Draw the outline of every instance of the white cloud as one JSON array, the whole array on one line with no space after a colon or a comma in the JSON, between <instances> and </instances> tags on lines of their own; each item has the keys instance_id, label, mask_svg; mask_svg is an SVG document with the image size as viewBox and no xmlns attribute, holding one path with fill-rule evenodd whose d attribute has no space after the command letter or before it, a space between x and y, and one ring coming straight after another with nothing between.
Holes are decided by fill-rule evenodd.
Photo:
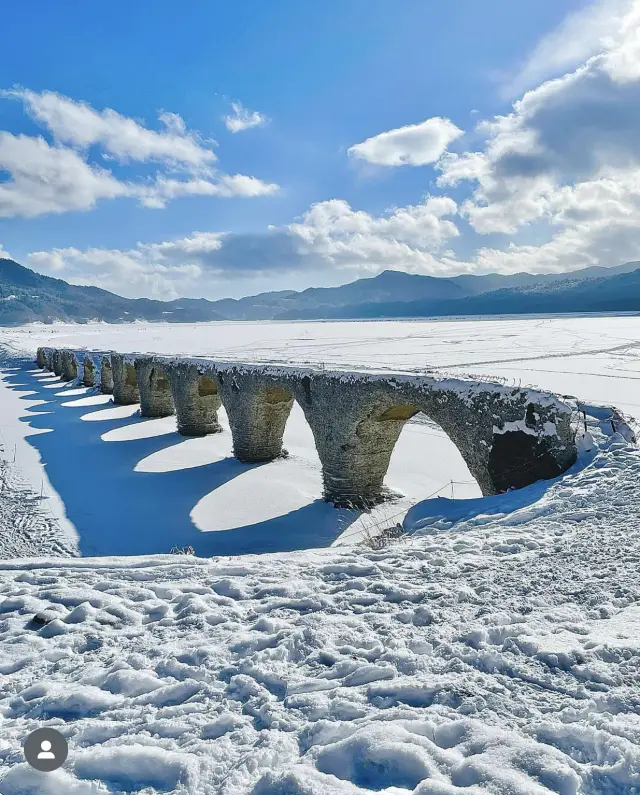
<instances>
[{"instance_id":1,"label":"white cloud","mask_svg":"<svg viewBox=\"0 0 640 795\"><path fill-rule=\"evenodd\" d=\"M619 175L640 165L640 2L636 1L619 23L619 28L610 49L590 58L573 72L549 81L530 91L514 104L512 112L481 124L479 128L486 136L487 142L483 151L443 157L437 166L443 171L438 183L442 186L456 184L463 180L474 180L477 184L470 199L463 204L462 211L479 233L499 232L512 235L523 225L540 220L554 221L556 191L582 182Z\"/></svg>"},{"instance_id":2,"label":"white cloud","mask_svg":"<svg viewBox=\"0 0 640 795\"><path fill-rule=\"evenodd\" d=\"M111 199L132 194L130 187L114 178L109 171L88 165L76 151L48 144L43 138L12 134L0 131L0 168L11 175L9 180L0 182L0 217L33 217L47 213L61 213L66 211L91 209L99 199Z\"/></svg>"},{"instance_id":3,"label":"white cloud","mask_svg":"<svg viewBox=\"0 0 640 795\"><path fill-rule=\"evenodd\" d=\"M527 271L536 273L570 271L595 265L609 266L640 259L640 226L637 222L640 212L640 169L618 173L609 177L584 182L558 190L549 199L551 220L556 230L547 241L539 245L511 244L505 249L483 248L474 257L474 267L481 271L494 270L501 272Z\"/></svg>"},{"instance_id":4,"label":"white cloud","mask_svg":"<svg viewBox=\"0 0 640 795\"><path fill-rule=\"evenodd\" d=\"M4 248L2 244L0 244L0 259L12 259L12 258L9 252L5 249Z\"/></svg>"},{"instance_id":5,"label":"white cloud","mask_svg":"<svg viewBox=\"0 0 640 795\"><path fill-rule=\"evenodd\" d=\"M180 180L164 177L158 177L153 185L139 187L138 192L141 202L145 206L155 208L163 208L169 200L188 195L231 197L254 197L271 195L279 190L279 185L272 183L266 183L254 177L239 174L237 175L222 175L215 180L196 178L185 180Z\"/></svg>"},{"instance_id":6,"label":"white cloud","mask_svg":"<svg viewBox=\"0 0 640 795\"><path fill-rule=\"evenodd\" d=\"M464 133L448 119L440 117L434 117L414 125L409 125L379 134L349 148L348 152L350 156L378 165L387 166L400 166L405 165L420 166L438 161L451 142Z\"/></svg>"},{"instance_id":7,"label":"white cloud","mask_svg":"<svg viewBox=\"0 0 640 795\"><path fill-rule=\"evenodd\" d=\"M143 244L138 242L138 250L145 253L152 258L177 263L192 261L206 263L209 256L220 249L225 235L224 233L210 233L194 232L191 237L158 243Z\"/></svg>"},{"instance_id":8,"label":"white cloud","mask_svg":"<svg viewBox=\"0 0 640 795\"><path fill-rule=\"evenodd\" d=\"M233 133L237 133L248 129L265 125L270 120L265 115L257 111L252 111L246 108L239 102L231 102L232 113L222 116L226 129Z\"/></svg>"},{"instance_id":9,"label":"white cloud","mask_svg":"<svg viewBox=\"0 0 640 795\"><path fill-rule=\"evenodd\" d=\"M509 79L503 87L503 94L508 97L518 96L527 89L537 85L546 78L561 75L583 63L589 58L610 48L619 34L625 16L633 6L633 0L593 0L582 8L567 15L558 27L540 40L526 59L517 74Z\"/></svg>"},{"instance_id":10,"label":"white cloud","mask_svg":"<svg viewBox=\"0 0 640 795\"><path fill-rule=\"evenodd\" d=\"M139 250L126 251L92 248L82 251L71 247L35 252L28 255L28 264L40 272L44 271L77 285L94 285L126 297L146 297L164 300L170 300L192 292L201 275L201 269L196 265L168 266L147 260Z\"/></svg>"},{"instance_id":11,"label":"white cloud","mask_svg":"<svg viewBox=\"0 0 640 795\"><path fill-rule=\"evenodd\" d=\"M445 197L428 197L423 203L394 209L383 216L373 216L363 211L354 211L345 200L326 201L313 205L300 222L288 226L287 231L301 242L301 250L322 258L336 267L359 268L375 271L390 266L397 266L410 270L427 271L433 268L433 252L438 251L443 244L459 234L457 227L447 216L455 215L458 207L452 199Z\"/></svg>"},{"instance_id":12,"label":"white cloud","mask_svg":"<svg viewBox=\"0 0 640 795\"><path fill-rule=\"evenodd\" d=\"M40 93L23 89L2 92L4 96L22 100L31 117L49 129L57 141L85 148L97 144L105 151L122 162L133 161L157 161L177 164L196 169L207 169L217 158L209 142L204 142L197 133L189 132L182 118L174 113L163 113L158 116L163 129L159 131L152 130L110 108L98 112L89 105L49 91Z\"/></svg>"},{"instance_id":13,"label":"white cloud","mask_svg":"<svg viewBox=\"0 0 640 795\"><path fill-rule=\"evenodd\" d=\"M251 197L271 195L279 189L278 185L243 174L227 175L212 167L217 155L196 133L188 132L182 117L166 112L159 117L164 129L152 131L110 109L98 112L85 103L75 101L52 92L17 90L0 92L0 98L17 98L23 101L32 117L52 131L54 144L42 138L0 131L0 170L8 173L10 178L0 181L0 217L33 217L49 213L91 210L99 200L126 197L134 198L147 207L162 208L171 200L185 196ZM109 169L90 162L90 146L97 146L107 163L115 158L121 161L147 161L161 164L155 173L142 179L119 180Z\"/></svg>"},{"instance_id":14,"label":"white cloud","mask_svg":"<svg viewBox=\"0 0 640 795\"><path fill-rule=\"evenodd\" d=\"M438 267L433 255L448 241L458 235L458 229L448 217L456 213L456 203L447 198L429 197L420 205L398 208L378 217L354 210L344 200L331 200L314 204L299 221L282 227L272 227L265 233L225 234L213 233L195 233L189 238L138 247L156 260L178 264L193 262L218 274L241 274L298 271L315 267L374 271L389 267L400 267L410 270L426 272L438 271Z\"/></svg>"},{"instance_id":15,"label":"white cloud","mask_svg":"<svg viewBox=\"0 0 640 795\"><path fill-rule=\"evenodd\" d=\"M380 216L354 210L342 199L316 203L297 223L268 229L265 233L225 233L195 232L189 237L157 243L138 243L134 249L127 250L59 248L31 253L27 259L30 265L76 284L93 284L129 297L149 296L159 298L174 298L180 295L202 295L217 280L301 272L313 268L323 269L332 268L372 273L390 267L426 273L440 273L451 265L448 255L441 262L435 255L446 242L457 236L458 230L449 217L456 213L456 204L448 197L429 197L418 205L394 209Z\"/></svg>"}]
</instances>

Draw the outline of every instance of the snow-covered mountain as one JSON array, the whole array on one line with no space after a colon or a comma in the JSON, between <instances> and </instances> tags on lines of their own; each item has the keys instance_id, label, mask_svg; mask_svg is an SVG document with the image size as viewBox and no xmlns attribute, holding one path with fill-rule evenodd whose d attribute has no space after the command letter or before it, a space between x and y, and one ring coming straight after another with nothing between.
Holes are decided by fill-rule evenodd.
<instances>
[{"instance_id":1,"label":"snow-covered mountain","mask_svg":"<svg viewBox=\"0 0 640 795\"><path fill-rule=\"evenodd\" d=\"M0 258L0 325L17 325L37 321L100 321L123 323L137 320L183 322L226 320L366 318L541 312L640 311L640 262L631 262L615 268L589 268L570 274L530 274L466 276L442 278L391 271L334 288L310 288L306 290L270 292L244 298L209 301L205 299L182 299L166 302L148 299L127 299L95 287L79 286L36 273L11 260Z\"/></svg>"}]
</instances>

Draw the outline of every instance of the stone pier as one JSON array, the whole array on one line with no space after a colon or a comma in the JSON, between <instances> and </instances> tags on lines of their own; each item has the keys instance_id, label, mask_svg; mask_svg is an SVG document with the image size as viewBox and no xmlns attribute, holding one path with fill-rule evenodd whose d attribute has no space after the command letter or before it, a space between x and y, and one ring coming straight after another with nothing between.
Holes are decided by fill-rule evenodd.
<instances>
[{"instance_id":1,"label":"stone pier","mask_svg":"<svg viewBox=\"0 0 640 795\"><path fill-rule=\"evenodd\" d=\"M54 349L52 356L52 365L53 371L56 376L62 376L63 369L62 354L61 350Z\"/></svg>"},{"instance_id":2,"label":"stone pier","mask_svg":"<svg viewBox=\"0 0 640 795\"><path fill-rule=\"evenodd\" d=\"M115 353L111 353L111 359L113 382L113 393L114 403L122 405L137 404L140 400L140 396L138 388L136 371L133 360L125 354Z\"/></svg>"},{"instance_id":3,"label":"stone pier","mask_svg":"<svg viewBox=\"0 0 640 795\"><path fill-rule=\"evenodd\" d=\"M102 394L112 394L114 387L113 372L110 355L104 355L101 357L100 378L100 390Z\"/></svg>"},{"instance_id":4,"label":"stone pier","mask_svg":"<svg viewBox=\"0 0 640 795\"><path fill-rule=\"evenodd\" d=\"M64 350L62 353L62 380L72 382L76 380L78 375L77 364L75 353L70 350Z\"/></svg>"},{"instance_id":5,"label":"stone pier","mask_svg":"<svg viewBox=\"0 0 640 795\"><path fill-rule=\"evenodd\" d=\"M155 361L153 357L137 358L135 362L135 368L140 399L140 412L143 417L155 418L169 416L175 413L171 382L165 365Z\"/></svg>"},{"instance_id":6,"label":"stone pier","mask_svg":"<svg viewBox=\"0 0 640 795\"><path fill-rule=\"evenodd\" d=\"M95 367L93 359L88 355L84 355L83 362L83 371L82 382L85 387L95 387Z\"/></svg>"},{"instance_id":7,"label":"stone pier","mask_svg":"<svg viewBox=\"0 0 640 795\"><path fill-rule=\"evenodd\" d=\"M185 436L204 436L208 434L220 432L222 430L218 422L217 413L221 405L217 381L215 376L204 374L195 365L184 362L176 361L170 365L170 376L173 400L177 417L178 432Z\"/></svg>"},{"instance_id":8,"label":"stone pier","mask_svg":"<svg viewBox=\"0 0 640 795\"><path fill-rule=\"evenodd\" d=\"M180 434L198 436L220 431L217 414L222 403L228 415L236 458L246 462L266 462L283 455L283 435L294 401L300 405L313 434L322 469L324 499L337 505L367 508L390 496L383 483L393 450L405 423L420 412L435 421L456 446L485 496L558 476L576 461L576 448L569 406L550 393L463 378L456 379L426 375L355 372L331 372L301 368L226 363L207 360L111 353L102 355L102 386L112 367L114 402L126 404L140 402L143 416L167 416L175 411ZM60 351L53 351L53 366L60 363Z\"/></svg>"},{"instance_id":9,"label":"stone pier","mask_svg":"<svg viewBox=\"0 0 640 795\"><path fill-rule=\"evenodd\" d=\"M282 443L285 426L294 402L294 396L288 385L275 382L268 378L245 376L232 372L218 374L222 402L227 413L232 434L234 455L242 462L262 462L275 459L283 453Z\"/></svg>"}]
</instances>

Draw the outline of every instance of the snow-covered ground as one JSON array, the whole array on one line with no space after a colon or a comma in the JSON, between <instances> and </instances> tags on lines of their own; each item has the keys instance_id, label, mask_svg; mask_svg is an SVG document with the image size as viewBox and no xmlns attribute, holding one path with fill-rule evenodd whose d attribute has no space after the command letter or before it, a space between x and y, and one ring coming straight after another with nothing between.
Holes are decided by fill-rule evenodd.
<instances>
[{"instance_id":1,"label":"snow-covered ground","mask_svg":"<svg viewBox=\"0 0 640 795\"><path fill-rule=\"evenodd\" d=\"M320 480L310 432L296 409L286 429L291 458L255 468L231 460L229 433L192 441L176 436L172 419L140 420L133 407L114 407L108 398L62 382L26 363L15 371L4 365L0 383L0 430L10 481L14 509L42 493L41 514L58 519L60 552L140 557L51 557L55 551L45 546L42 558L0 561L0 794L5 795L355 795L638 795L640 788L640 450L607 422L591 419L578 464L560 479L482 500L451 443L432 424L408 423L398 443L387 482L407 496L370 517L335 510L319 501ZM407 323L208 324L203 326L59 327L3 330L0 344L16 352L51 344L198 354L376 369L470 371L555 389L638 413L640 318L601 317ZM44 725L58 728L69 739L70 755L62 770L40 775L25 764L21 746L27 733ZM402 520L408 534L380 552L349 546L368 530ZM148 554L191 545L204 557ZM41 610L51 619L44 628L30 621Z\"/></svg>"},{"instance_id":2,"label":"snow-covered ground","mask_svg":"<svg viewBox=\"0 0 640 795\"><path fill-rule=\"evenodd\" d=\"M0 790L3 795L104 795L114 793L221 795L360 795L376 791L392 795L595 795L640 792L640 499L640 453L619 434L606 438L596 427L578 468L547 487L534 486L503 498L501 512L467 511L467 520L444 529L443 521L380 552L340 549L210 560L178 556L4 562L0 567L0 711ZM25 764L20 746L26 734L44 725L58 728L69 739L70 753L63 770L39 775ZM39 611L49 611L51 622L42 628L29 620Z\"/></svg>"}]
</instances>

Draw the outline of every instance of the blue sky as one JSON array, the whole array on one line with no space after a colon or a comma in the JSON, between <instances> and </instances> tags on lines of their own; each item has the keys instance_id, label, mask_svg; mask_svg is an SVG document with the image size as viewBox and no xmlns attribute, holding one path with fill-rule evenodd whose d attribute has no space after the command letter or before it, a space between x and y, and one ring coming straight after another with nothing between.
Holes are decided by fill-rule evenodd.
<instances>
[{"instance_id":1,"label":"blue sky","mask_svg":"<svg viewBox=\"0 0 640 795\"><path fill-rule=\"evenodd\" d=\"M426 0L326 0L323 4L293 0L210 0L113 2L107 7L67 0L33 7L16 3L3 11L5 32L0 62L0 251L35 269L77 283L98 285L129 296L239 296L266 290L337 284L392 268L441 276L465 272L564 271L592 264L614 265L637 256L640 237L630 221L640 201L640 115L632 111L640 92L636 0L518 0L462 0L449 4Z\"/></svg>"}]
</instances>

